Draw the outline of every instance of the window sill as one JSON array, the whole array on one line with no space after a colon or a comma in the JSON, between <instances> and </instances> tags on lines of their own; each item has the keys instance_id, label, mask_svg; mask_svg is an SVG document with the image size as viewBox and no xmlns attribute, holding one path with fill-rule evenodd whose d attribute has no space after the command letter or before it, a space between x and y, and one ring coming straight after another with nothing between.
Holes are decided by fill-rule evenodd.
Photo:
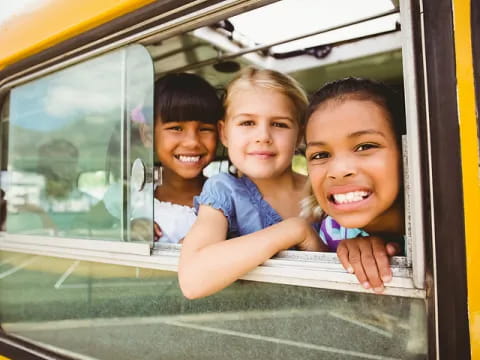
<instances>
[{"instance_id":1,"label":"window sill","mask_svg":"<svg viewBox=\"0 0 480 360\"><path fill-rule=\"evenodd\" d=\"M163 244L157 245L150 256L149 244L114 242L93 240L17 235L0 233L0 250L5 251L18 252L44 256L49 256L153 269L176 272L178 268L178 262L181 245L171 245ZM283 251L245 275L241 279L246 280L302 286L367 293L373 293L359 285L355 275L345 272L335 253L321 253L290 251ZM412 270L407 266L405 257L393 257L392 262L393 279L386 288L384 294L396 296L419 298L425 298L425 289L415 289L412 278Z\"/></svg>"}]
</instances>

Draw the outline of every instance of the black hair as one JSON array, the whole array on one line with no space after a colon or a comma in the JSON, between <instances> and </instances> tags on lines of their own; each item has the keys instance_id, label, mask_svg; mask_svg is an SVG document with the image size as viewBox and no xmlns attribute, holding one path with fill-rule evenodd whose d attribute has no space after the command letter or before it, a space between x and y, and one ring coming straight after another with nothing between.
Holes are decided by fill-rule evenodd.
<instances>
[{"instance_id":1,"label":"black hair","mask_svg":"<svg viewBox=\"0 0 480 360\"><path fill-rule=\"evenodd\" d=\"M222 118L224 113L223 106L218 96L214 87L201 77L190 73L171 73L162 77L155 82L154 95L155 102L154 109L154 117L155 121L160 120L164 123L168 122L195 121L199 121L203 123L215 124Z\"/></svg>"},{"instance_id":2,"label":"black hair","mask_svg":"<svg viewBox=\"0 0 480 360\"><path fill-rule=\"evenodd\" d=\"M311 96L309 105L306 112L306 124L310 117L320 106L328 101L335 100L341 102L348 99L364 100L368 100L373 102L385 109L389 115L394 132L399 145L401 145L401 135L406 134L405 115L405 111L402 99L392 88L382 83L368 79L350 77L327 83Z\"/></svg>"}]
</instances>

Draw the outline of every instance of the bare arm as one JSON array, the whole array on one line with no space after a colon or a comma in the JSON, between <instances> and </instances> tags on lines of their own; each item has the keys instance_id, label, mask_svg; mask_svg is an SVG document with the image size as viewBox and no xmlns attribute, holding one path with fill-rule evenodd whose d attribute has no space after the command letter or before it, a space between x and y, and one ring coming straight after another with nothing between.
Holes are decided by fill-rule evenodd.
<instances>
[{"instance_id":1,"label":"bare arm","mask_svg":"<svg viewBox=\"0 0 480 360\"><path fill-rule=\"evenodd\" d=\"M298 218L291 218L267 228L253 233L225 241L228 228L228 222L222 212L211 207L201 205L197 220L185 238L182 247L179 268L179 281L183 294L190 299L198 298L212 294L226 287L245 274L264 262L278 252L296 245L305 250L318 251L326 250L311 227L305 220Z\"/></svg>"}]
</instances>

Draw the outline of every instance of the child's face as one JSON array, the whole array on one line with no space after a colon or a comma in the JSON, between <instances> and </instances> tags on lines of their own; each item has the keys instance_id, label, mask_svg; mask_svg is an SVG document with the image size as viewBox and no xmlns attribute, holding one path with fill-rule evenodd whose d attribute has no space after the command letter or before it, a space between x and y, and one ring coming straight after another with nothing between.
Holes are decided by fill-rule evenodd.
<instances>
[{"instance_id":1,"label":"child's face","mask_svg":"<svg viewBox=\"0 0 480 360\"><path fill-rule=\"evenodd\" d=\"M156 154L165 169L170 170L185 179L191 179L199 176L202 170L214 159L217 143L217 129L215 125L204 123L198 121L170 122L164 123L158 120L155 126L155 148Z\"/></svg>"},{"instance_id":2,"label":"child's face","mask_svg":"<svg viewBox=\"0 0 480 360\"><path fill-rule=\"evenodd\" d=\"M222 141L229 151L229 157L239 171L253 179L264 179L276 177L291 168L291 164L299 134L299 128L294 111L294 106L289 98L277 91L255 87L237 89L231 96L231 100L226 113L226 120L219 123L220 133Z\"/></svg>"},{"instance_id":3,"label":"child's face","mask_svg":"<svg viewBox=\"0 0 480 360\"><path fill-rule=\"evenodd\" d=\"M368 228L368 226L377 228L396 211L394 205L399 193L401 169L400 164L400 153L387 112L373 101L348 99L341 102L331 100L319 107L310 117L306 130L307 156L308 168L314 194L323 210L345 228Z\"/></svg>"}]
</instances>

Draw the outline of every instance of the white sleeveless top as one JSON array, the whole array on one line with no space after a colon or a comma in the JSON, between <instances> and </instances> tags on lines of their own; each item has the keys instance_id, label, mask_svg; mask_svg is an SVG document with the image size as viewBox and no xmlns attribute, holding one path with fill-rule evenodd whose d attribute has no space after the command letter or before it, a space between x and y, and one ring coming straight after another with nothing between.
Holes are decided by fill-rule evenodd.
<instances>
[{"instance_id":1,"label":"white sleeveless top","mask_svg":"<svg viewBox=\"0 0 480 360\"><path fill-rule=\"evenodd\" d=\"M163 234L159 241L161 243L177 243L185 237L196 219L196 215L194 210L192 207L165 202L154 199L154 220L160 227Z\"/></svg>"}]
</instances>

